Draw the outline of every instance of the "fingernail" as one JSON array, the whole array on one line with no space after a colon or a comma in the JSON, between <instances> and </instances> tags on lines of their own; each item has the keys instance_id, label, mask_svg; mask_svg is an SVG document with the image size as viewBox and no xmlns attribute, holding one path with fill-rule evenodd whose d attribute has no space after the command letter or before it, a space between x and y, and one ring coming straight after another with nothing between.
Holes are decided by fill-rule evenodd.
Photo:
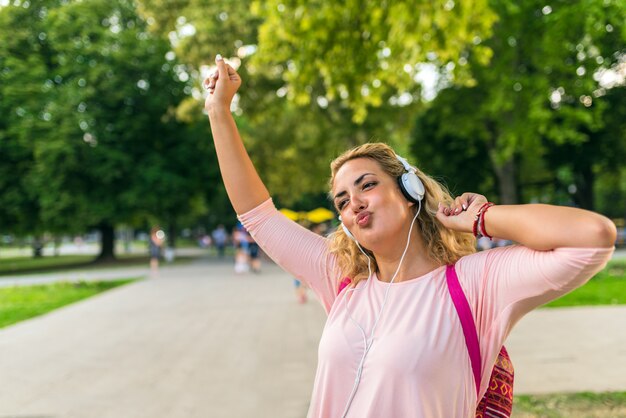
<instances>
[{"instance_id":1,"label":"fingernail","mask_svg":"<svg viewBox=\"0 0 626 418\"><path fill-rule=\"evenodd\" d=\"M462 205L463 210L467 210L467 205L465 204Z\"/></svg>"},{"instance_id":2,"label":"fingernail","mask_svg":"<svg viewBox=\"0 0 626 418\"><path fill-rule=\"evenodd\" d=\"M217 61L215 62L222 61L223 59L221 55L222 54L217 54L215 60Z\"/></svg>"}]
</instances>

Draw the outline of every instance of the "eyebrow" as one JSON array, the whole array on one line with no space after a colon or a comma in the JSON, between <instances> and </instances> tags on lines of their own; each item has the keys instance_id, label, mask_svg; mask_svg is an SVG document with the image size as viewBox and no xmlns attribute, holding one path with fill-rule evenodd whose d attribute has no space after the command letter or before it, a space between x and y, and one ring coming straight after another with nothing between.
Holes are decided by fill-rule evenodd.
<instances>
[{"instance_id":1,"label":"eyebrow","mask_svg":"<svg viewBox=\"0 0 626 418\"><path fill-rule=\"evenodd\" d=\"M363 180L367 175L376 175L373 173L364 173L364 174L358 177L354 182L354 186L358 186ZM342 191L335 195L333 199L334 200L347 194L347 191Z\"/></svg>"}]
</instances>

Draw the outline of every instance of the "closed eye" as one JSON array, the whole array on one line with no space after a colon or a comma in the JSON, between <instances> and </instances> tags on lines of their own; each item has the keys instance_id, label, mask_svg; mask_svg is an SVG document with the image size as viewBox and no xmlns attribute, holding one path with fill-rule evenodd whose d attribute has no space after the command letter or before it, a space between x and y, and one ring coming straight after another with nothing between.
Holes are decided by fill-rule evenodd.
<instances>
[{"instance_id":1,"label":"closed eye","mask_svg":"<svg viewBox=\"0 0 626 418\"><path fill-rule=\"evenodd\" d=\"M368 182L363 185L363 190L368 189L378 184L376 183L378 182L373 181L372 182Z\"/></svg>"}]
</instances>

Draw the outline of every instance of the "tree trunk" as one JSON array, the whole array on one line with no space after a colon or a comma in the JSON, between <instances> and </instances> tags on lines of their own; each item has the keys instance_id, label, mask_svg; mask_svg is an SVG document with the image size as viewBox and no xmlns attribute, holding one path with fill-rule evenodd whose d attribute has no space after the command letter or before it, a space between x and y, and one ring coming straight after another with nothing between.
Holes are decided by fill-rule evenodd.
<instances>
[{"instance_id":1,"label":"tree trunk","mask_svg":"<svg viewBox=\"0 0 626 418\"><path fill-rule=\"evenodd\" d=\"M176 248L176 228L175 221L174 223L173 221L169 223L167 230L167 242L166 246L170 248Z\"/></svg>"},{"instance_id":2,"label":"tree trunk","mask_svg":"<svg viewBox=\"0 0 626 418\"><path fill-rule=\"evenodd\" d=\"M116 259L114 252L115 237L113 225L106 222L100 224L99 228L101 235L101 252L96 261L110 261Z\"/></svg>"},{"instance_id":3,"label":"tree trunk","mask_svg":"<svg viewBox=\"0 0 626 418\"><path fill-rule=\"evenodd\" d=\"M35 237L32 244L33 256L33 258L39 258L43 256L43 248L44 246L43 239L39 237Z\"/></svg>"},{"instance_id":4,"label":"tree trunk","mask_svg":"<svg viewBox=\"0 0 626 418\"><path fill-rule=\"evenodd\" d=\"M501 165L494 164L495 171L498 179L498 184L500 200L500 204L517 204L519 201L517 186L516 171L516 165L513 157Z\"/></svg>"},{"instance_id":5,"label":"tree trunk","mask_svg":"<svg viewBox=\"0 0 626 418\"><path fill-rule=\"evenodd\" d=\"M500 200L499 204L517 204L519 200L516 167L516 158L514 154L507 160L502 163L499 162L497 147L498 139L500 134L495 123L492 121L487 123L487 129L490 134L490 138L487 142L488 155L497 177L497 183Z\"/></svg>"},{"instance_id":6,"label":"tree trunk","mask_svg":"<svg viewBox=\"0 0 626 418\"><path fill-rule=\"evenodd\" d=\"M56 257L60 256L60 251L62 243L62 241L61 237L57 236L55 236L54 239L54 256Z\"/></svg>"},{"instance_id":7,"label":"tree trunk","mask_svg":"<svg viewBox=\"0 0 626 418\"><path fill-rule=\"evenodd\" d=\"M592 166L588 165L583 167L578 167L579 172L575 174L576 182L576 190L573 195L573 199L577 206L581 208L593 211L594 209L594 185L595 177Z\"/></svg>"}]
</instances>

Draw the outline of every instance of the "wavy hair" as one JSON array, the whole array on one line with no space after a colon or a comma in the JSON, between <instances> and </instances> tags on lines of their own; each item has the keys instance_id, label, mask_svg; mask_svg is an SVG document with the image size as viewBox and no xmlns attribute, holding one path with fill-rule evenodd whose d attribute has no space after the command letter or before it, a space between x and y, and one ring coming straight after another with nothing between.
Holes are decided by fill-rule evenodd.
<instances>
[{"instance_id":1,"label":"wavy hair","mask_svg":"<svg viewBox=\"0 0 626 418\"><path fill-rule=\"evenodd\" d=\"M425 195L422 201L422 209L417 221L421 235L426 245L430 258L443 265L454 263L461 257L475 252L475 239L472 234L453 231L443 226L436 218L439 202L450 204L454 200L446 188L440 183L416 168L416 174L424 184L425 190ZM359 158L367 158L377 162L384 171L395 179L405 173L404 165L396 158L394 150L385 143L367 143L344 152L331 163L331 177L328 185L331 192L337 172L348 161ZM338 228L335 232L329 236L331 253L336 254L340 268L344 275L351 278L353 285L368 277L368 260L361 252L355 242L346 235L342 228ZM372 253L368 250L364 249L371 258L372 271L377 271L377 265ZM417 210L418 204L413 209Z\"/></svg>"}]
</instances>

